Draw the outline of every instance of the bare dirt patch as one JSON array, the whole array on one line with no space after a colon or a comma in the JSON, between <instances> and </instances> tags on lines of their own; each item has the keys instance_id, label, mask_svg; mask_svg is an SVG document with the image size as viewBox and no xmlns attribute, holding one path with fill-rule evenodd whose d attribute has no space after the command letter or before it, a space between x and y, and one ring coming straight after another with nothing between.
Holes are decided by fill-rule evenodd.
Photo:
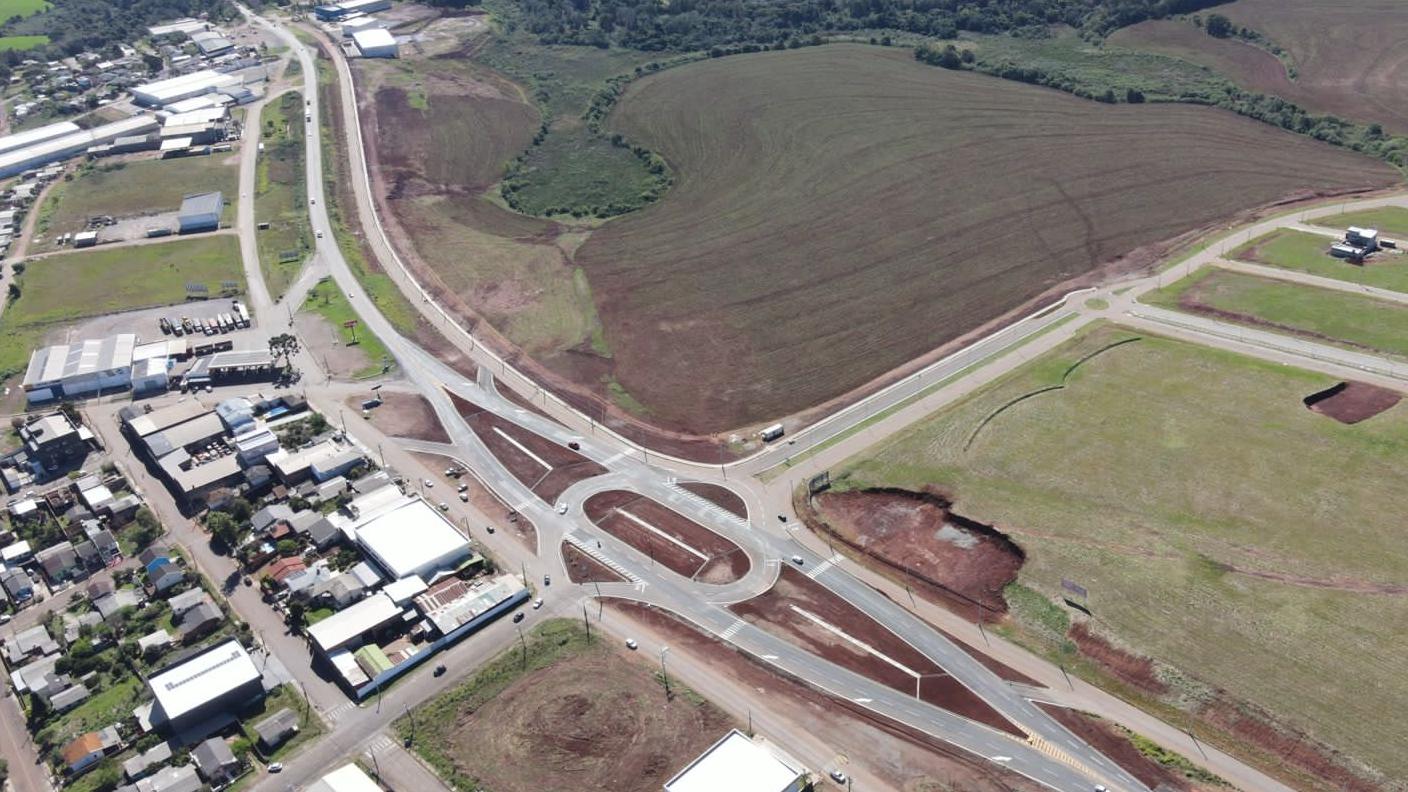
<instances>
[{"instance_id":1,"label":"bare dirt patch","mask_svg":"<svg viewBox=\"0 0 1408 792\"><path fill-rule=\"evenodd\" d=\"M1120 680L1143 691L1157 695L1168 692L1167 685L1158 677L1153 659L1133 654L1115 646L1104 638L1092 632L1086 624L1078 621L1072 624L1067 635L1077 646L1082 654L1094 660L1108 673Z\"/></svg>"},{"instance_id":2,"label":"bare dirt patch","mask_svg":"<svg viewBox=\"0 0 1408 792\"><path fill-rule=\"evenodd\" d=\"M1276 724L1270 716L1250 706L1219 698L1200 708L1199 717L1234 736L1238 741L1254 746L1270 754L1283 775L1288 768L1297 774L1302 774L1312 788L1345 792L1380 792L1386 786L1367 779L1345 766L1346 758L1300 731Z\"/></svg>"},{"instance_id":3,"label":"bare dirt patch","mask_svg":"<svg viewBox=\"0 0 1408 792\"><path fill-rule=\"evenodd\" d=\"M1362 382L1346 381L1305 397L1304 404L1312 411L1346 424L1354 424L1371 418L1395 406L1402 398L1402 394L1390 389Z\"/></svg>"},{"instance_id":4,"label":"bare dirt patch","mask_svg":"<svg viewBox=\"0 0 1408 792\"><path fill-rule=\"evenodd\" d=\"M346 344L333 326L319 315L310 313L299 313L295 315L296 330L305 347L322 363L329 376L338 379L351 379L355 374L368 366L369 360L360 347Z\"/></svg>"},{"instance_id":5,"label":"bare dirt patch","mask_svg":"<svg viewBox=\"0 0 1408 792\"><path fill-rule=\"evenodd\" d=\"M391 436L404 437L431 442L448 443L450 439L428 401L422 395L384 390L378 393L383 403L367 412L369 421L384 433ZM364 397L354 396L345 400L349 408L360 411Z\"/></svg>"},{"instance_id":6,"label":"bare dirt patch","mask_svg":"<svg viewBox=\"0 0 1408 792\"><path fill-rule=\"evenodd\" d=\"M952 513L950 500L934 491L914 492L898 489L871 489L859 491L822 493L804 507L800 514L813 531L836 538L871 561L901 573L925 594L970 619L982 614L984 619L995 620L1007 611L1003 588L1016 579L1026 553L999 530Z\"/></svg>"},{"instance_id":7,"label":"bare dirt patch","mask_svg":"<svg viewBox=\"0 0 1408 792\"><path fill-rule=\"evenodd\" d=\"M745 620L773 634L804 646L826 659L882 684L912 695L918 690L921 700L1018 737L1026 736L1017 727L919 651L861 611L793 568L784 566L775 587L758 597L730 606L731 610ZM818 623L818 619L867 645L884 657L879 657Z\"/></svg>"},{"instance_id":8,"label":"bare dirt patch","mask_svg":"<svg viewBox=\"0 0 1408 792\"><path fill-rule=\"evenodd\" d=\"M471 428L512 475L547 503L554 503L559 495L575 483L607 472L604 467L569 449L553 442L481 408L473 403L447 391L450 398Z\"/></svg>"},{"instance_id":9,"label":"bare dirt patch","mask_svg":"<svg viewBox=\"0 0 1408 792\"><path fill-rule=\"evenodd\" d=\"M709 501L729 512L741 518L748 519L747 508L742 497L732 490L722 485L705 482L682 482L680 487Z\"/></svg>"},{"instance_id":10,"label":"bare dirt patch","mask_svg":"<svg viewBox=\"0 0 1408 792\"><path fill-rule=\"evenodd\" d=\"M1187 792L1204 789L1191 783L1182 775L1162 766L1147 757L1109 722L1094 715L1060 706L1038 703L1037 706L1078 737L1151 789Z\"/></svg>"},{"instance_id":11,"label":"bare dirt patch","mask_svg":"<svg viewBox=\"0 0 1408 792\"><path fill-rule=\"evenodd\" d=\"M985 760L978 759L947 744L882 717L847 700L833 698L746 655L727 644L701 632L669 612L637 603L607 598L606 607L637 624L642 634L653 634L673 652L688 652L707 661L707 665L759 694L778 718L801 725L830 745L845 746L850 763L877 778L889 788L906 792L937 792L941 790L963 790L967 792L1036 792L1047 788Z\"/></svg>"},{"instance_id":12,"label":"bare dirt patch","mask_svg":"<svg viewBox=\"0 0 1408 792\"><path fill-rule=\"evenodd\" d=\"M562 546L563 561L567 568L569 580L574 583L607 582L625 582L625 578L599 562L573 545L564 542Z\"/></svg>"},{"instance_id":13,"label":"bare dirt patch","mask_svg":"<svg viewBox=\"0 0 1408 792\"><path fill-rule=\"evenodd\" d=\"M680 575L703 582L721 584L733 582L742 578L750 570L750 563L745 553L730 540L649 498L623 490L612 490L591 496L584 505L587 516L598 526Z\"/></svg>"},{"instance_id":14,"label":"bare dirt patch","mask_svg":"<svg viewBox=\"0 0 1408 792\"><path fill-rule=\"evenodd\" d=\"M652 680L648 669L599 642L594 648L519 679L475 711L464 716L446 736L455 762L486 788L508 792L577 789L608 789L623 792L656 792L689 760L701 753L735 724L731 718L711 703L677 696L667 701L662 687Z\"/></svg>"},{"instance_id":15,"label":"bare dirt patch","mask_svg":"<svg viewBox=\"0 0 1408 792\"><path fill-rule=\"evenodd\" d=\"M466 486L465 494L469 496L468 503L483 514L491 523L495 531L502 531L512 536L531 551L537 552L537 540L536 529L530 519L513 510L471 472L454 479L444 475L444 469L451 463L460 464L458 460L436 454L411 452L412 456L426 465L437 479L453 490L462 485Z\"/></svg>"}]
</instances>

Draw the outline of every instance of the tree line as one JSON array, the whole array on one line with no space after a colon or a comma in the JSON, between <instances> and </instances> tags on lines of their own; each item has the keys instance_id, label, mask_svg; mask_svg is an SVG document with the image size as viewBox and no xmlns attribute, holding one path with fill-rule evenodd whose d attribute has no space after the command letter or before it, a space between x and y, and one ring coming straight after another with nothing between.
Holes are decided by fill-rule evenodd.
<instances>
[{"instance_id":1,"label":"tree line","mask_svg":"<svg viewBox=\"0 0 1408 792\"><path fill-rule=\"evenodd\" d=\"M146 27L176 18L206 15L214 22L230 20L239 15L230 0L55 0L47 10L28 17L13 16L0 25L0 35L46 35L51 43L26 52L5 52L3 56L5 64L13 66L26 57L49 59L74 55L85 51L101 53L117 44L129 44L147 35Z\"/></svg>"},{"instance_id":2,"label":"tree line","mask_svg":"<svg viewBox=\"0 0 1408 792\"><path fill-rule=\"evenodd\" d=\"M1138 22L1197 11L1226 0L672 0L668 4L653 0L524 0L514 5L523 25L546 43L619 46L648 51L691 51L753 43L768 45L818 34L867 30L892 30L950 39L960 32L1001 33L1062 23L1100 34Z\"/></svg>"}]
</instances>

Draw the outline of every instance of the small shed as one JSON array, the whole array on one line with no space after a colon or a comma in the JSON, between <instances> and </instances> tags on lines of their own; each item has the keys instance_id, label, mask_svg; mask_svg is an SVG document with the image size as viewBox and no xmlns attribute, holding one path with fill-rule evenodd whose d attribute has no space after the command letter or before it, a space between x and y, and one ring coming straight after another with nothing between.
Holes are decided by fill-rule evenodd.
<instances>
[{"instance_id":1,"label":"small shed","mask_svg":"<svg viewBox=\"0 0 1408 792\"><path fill-rule=\"evenodd\" d=\"M218 229L223 208L223 194L219 191L187 195L183 199L178 218L179 233L183 234L209 231Z\"/></svg>"}]
</instances>

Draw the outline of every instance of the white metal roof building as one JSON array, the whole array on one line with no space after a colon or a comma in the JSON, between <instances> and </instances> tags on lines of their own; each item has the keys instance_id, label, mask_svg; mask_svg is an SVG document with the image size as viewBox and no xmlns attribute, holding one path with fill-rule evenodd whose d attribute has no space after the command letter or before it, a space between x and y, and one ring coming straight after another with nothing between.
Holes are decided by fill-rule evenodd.
<instances>
[{"instance_id":1,"label":"white metal roof building","mask_svg":"<svg viewBox=\"0 0 1408 792\"><path fill-rule=\"evenodd\" d=\"M382 792L381 787L371 780L361 768L354 764L348 764L323 776L319 780L305 788L305 792Z\"/></svg>"},{"instance_id":2,"label":"white metal roof building","mask_svg":"<svg viewBox=\"0 0 1408 792\"><path fill-rule=\"evenodd\" d=\"M664 785L665 792L779 792L800 792L806 785L807 773L790 759L785 760L770 749L753 741L735 728Z\"/></svg>"},{"instance_id":3,"label":"white metal roof building","mask_svg":"<svg viewBox=\"0 0 1408 792\"><path fill-rule=\"evenodd\" d=\"M356 32L385 28L386 24L383 20L372 16L361 15L354 17L345 18L340 27L343 38L352 38Z\"/></svg>"},{"instance_id":4,"label":"white metal roof building","mask_svg":"<svg viewBox=\"0 0 1408 792\"><path fill-rule=\"evenodd\" d=\"M33 351L23 383L29 402L38 402L58 398L72 398L84 396L103 390L130 387L133 351L136 344L136 334L121 334L105 339L91 339L72 344L61 344Z\"/></svg>"},{"instance_id":5,"label":"white metal roof building","mask_svg":"<svg viewBox=\"0 0 1408 792\"><path fill-rule=\"evenodd\" d=\"M398 54L398 46L395 37L388 31L384 29L357 30L352 34L352 38L362 57L367 58L396 58Z\"/></svg>"},{"instance_id":6,"label":"white metal roof building","mask_svg":"<svg viewBox=\"0 0 1408 792\"><path fill-rule=\"evenodd\" d=\"M185 37L197 32L209 29L207 23L191 18L182 18L170 22L148 27L148 34L153 37L172 36Z\"/></svg>"},{"instance_id":7,"label":"white metal roof building","mask_svg":"<svg viewBox=\"0 0 1408 792\"><path fill-rule=\"evenodd\" d=\"M306 632L315 645L326 654L349 644L364 634L400 616L402 609L385 592L378 592L307 627Z\"/></svg>"},{"instance_id":8,"label":"white metal roof building","mask_svg":"<svg viewBox=\"0 0 1408 792\"><path fill-rule=\"evenodd\" d=\"M159 126L158 120L150 116L134 116L87 130L83 130L23 147L0 153L0 179L86 152L92 146L110 142L118 138L149 133Z\"/></svg>"},{"instance_id":9,"label":"white metal roof building","mask_svg":"<svg viewBox=\"0 0 1408 792\"><path fill-rule=\"evenodd\" d=\"M152 676L147 682L156 701L152 713L152 724L168 723L173 730L181 730L225 711L230 711L258 698L263 692L260 672L249 655L237 640L231 639Z\"/></svg>"},{"instance_id":10,"label":"white metal roof building","mask_svg":"<svg viewBox=\"0 0 1408 792\"><path fill-rule=\"evenodd\" d=\"M5 152L76 133L82 131L78 125L70 121L63 121L26 131L0 137L0 152Z\"/></svg>"},{"instance_id":11,"label":"white metal roof building","mask_svg":"<svg viewBox=\"0 0 1408 792\"><path fill-rule=\"evenodd\" d=\"M355 528L356 540L366 553L395 581L415 575L424 580L433 580L437 572L450 571L472 554L468 540L438 511L422 498L403 497L388 507L361 518Z\"/></svg>"},{"instance_id":12,"label":"white metal roof building","mask_svg":"<svg viewBox=\"0 0 1408 792\"><path fill-rule=\"evenodd\" d=\"M140 104L159 107L172 103L213 92L222 89L236 87L243 84L241 77L212 70L204 70L149 83L131 88L131 92L135 100Z\"/></svg>"}]
</instances>

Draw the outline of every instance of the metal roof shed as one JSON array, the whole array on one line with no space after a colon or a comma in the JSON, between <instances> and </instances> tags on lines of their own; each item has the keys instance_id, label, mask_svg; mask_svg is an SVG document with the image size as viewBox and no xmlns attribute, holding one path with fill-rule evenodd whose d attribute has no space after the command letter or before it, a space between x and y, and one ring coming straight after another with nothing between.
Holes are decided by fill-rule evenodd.
<instances>
[{"instance_id":1,"label":"metal roof shed","mask_svg":"<svg viewBox=\"0 0 1408 792\"><path fill-rule=\"evenodd\" d=\"M220 217L224 207L223 194L219 191L188 195L184 197L178 216L179 232L183 234L213 230L219 227Z\"/></svg>"}]
</instances>

